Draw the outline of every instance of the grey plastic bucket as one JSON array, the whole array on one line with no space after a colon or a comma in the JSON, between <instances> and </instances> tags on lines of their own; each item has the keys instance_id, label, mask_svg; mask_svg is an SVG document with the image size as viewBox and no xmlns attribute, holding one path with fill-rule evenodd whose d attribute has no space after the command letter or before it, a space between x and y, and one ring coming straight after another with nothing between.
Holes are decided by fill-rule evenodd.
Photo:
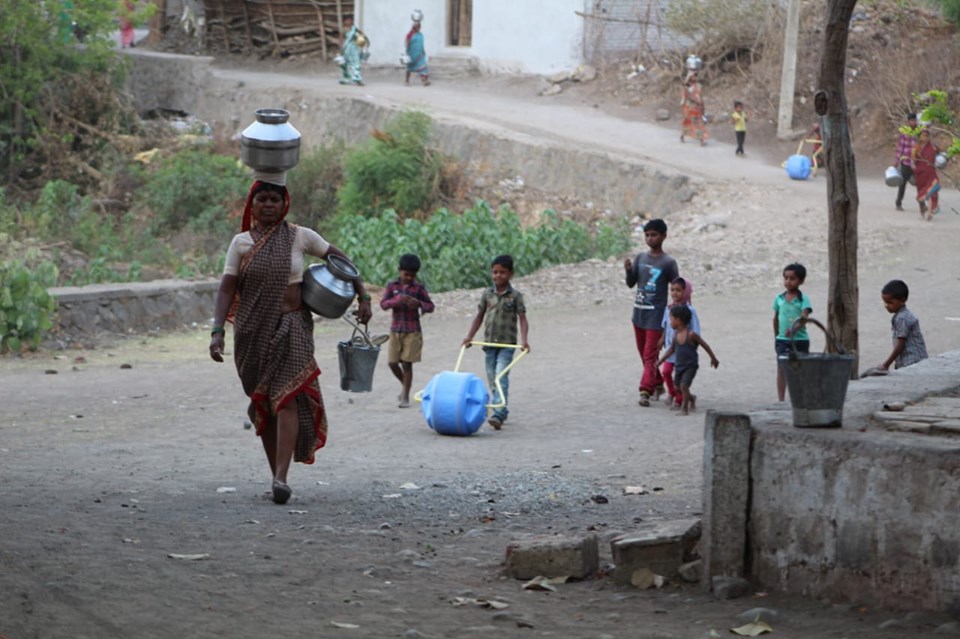
<instances>
[{"instance_id":1,"label":"grey plastic bucket","mask_svg":"<svg viewBox=\"0 0 960 639\"><path fill-rule=\"evenodd\" d=\"M371 392L373 379L380 347L372 342L364 326L363 331L358 324L345 317L344 319L354 327L353 335L349 341L342 341L338 343L338 357L340 377L340 386L342 390L353 392Z\"/></svg>"},{"instance_id":2,"label":"grey plastic bucket","mask_svg":"<svg viewBox=\"0 0 960 639\"><path fill-rule=\"evenodd\" d=\"M801 322L815 324L823 330L829 342L833 344L838 353L799 353L794 349L787 355L778 358L778 366L784 377L789 391L793 414L793 426L803 428L821 428L842 427L842 411L848 384L854 365L854 356L846 353L819 322L811 318L794 322L794 329Z\"/></svg>"}]
</instances>

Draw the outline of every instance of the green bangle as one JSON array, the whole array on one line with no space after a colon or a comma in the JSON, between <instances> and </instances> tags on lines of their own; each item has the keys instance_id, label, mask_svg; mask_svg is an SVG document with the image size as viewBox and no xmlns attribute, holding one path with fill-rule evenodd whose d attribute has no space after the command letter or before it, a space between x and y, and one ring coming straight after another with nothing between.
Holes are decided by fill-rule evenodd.
<instances>
[{"instance_id":1,"label":"green bangle","mask_svg":"<svg viewBox=\"0 0 960 639\"><path fill-rule=\"evenodd\" d=\"M361 301L371 301L371 295L365 293L361 295L359 297L360 302Z\"/></svg>"},{"instance_id":2,"label":"green bangle","mask_svg":"<svg viewBox=\"0 0 960 639\"><path fill-rule=\"evenodd\" d=\"M212 337L218 334L224 334L225 336L225 328L221 325L216 325L212 328L211 333L211 337Z\"/></svg>"}]
</instances>

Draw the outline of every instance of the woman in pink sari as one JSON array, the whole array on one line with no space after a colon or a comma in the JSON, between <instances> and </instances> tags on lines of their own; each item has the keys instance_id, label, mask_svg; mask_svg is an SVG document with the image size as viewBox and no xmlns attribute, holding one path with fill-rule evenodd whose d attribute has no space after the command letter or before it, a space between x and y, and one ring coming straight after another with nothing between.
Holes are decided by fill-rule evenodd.
<instances>
[{"instance_id":1,"label":"woman in pink sari","mask_svg":"<svg viewBox=\"0 0 960 639\"><path fill-rule=\"evenodd\" d=\"M123 48L135 46L135 37L134 26L132 20L132 15L134 8L132 0L124 0L124 6L119 20L121 47Z\"/></svg>"},{"instance_id":2,"label":"woman in pink sari","mask_svg":"<svg viewBox=\"0 0 960 639\"><path fill-rule=\"evenodd\" d=\"M939 206L938 193L940 189L940 184L935 163L939 149L933 144L929 129L923 129L919 134L917 142L912 152L914 174L917 190L917 200L920 204L921 214L927 221L932 220L933 216L939 213Z\"/></svg>"}]
</instances>

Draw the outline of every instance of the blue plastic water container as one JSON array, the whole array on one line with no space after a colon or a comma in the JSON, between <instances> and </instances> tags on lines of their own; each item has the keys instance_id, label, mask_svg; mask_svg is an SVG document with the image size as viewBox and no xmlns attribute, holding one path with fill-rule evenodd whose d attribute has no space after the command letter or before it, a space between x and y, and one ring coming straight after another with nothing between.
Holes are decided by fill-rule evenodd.
<instances>
[{"instance_id":1,"label":"blue plastic water container","mask_svg":"<svg viewBox=\"0 0 960 639\"><path fill-rule=\"evenodd\" d=\"M478 430L486 418L486 406L489 396L486 386L476 375L469 373L445 371L434 376L423 391L421 408L428 425L440 435L469 436Z\"/></svg>"},{"instance_id":2,"label":"blue plastic water container","mask_svg":"<svg viewBox=\"0 0 960 639\"><path fill-rule=\"evenodd\" d=\"M785 167L787 173L790 178L796 180L806 180L810 176L812 165L810 158L807 156L798 154L790 156L786 162Z\"/></svg>"}]
</instances>

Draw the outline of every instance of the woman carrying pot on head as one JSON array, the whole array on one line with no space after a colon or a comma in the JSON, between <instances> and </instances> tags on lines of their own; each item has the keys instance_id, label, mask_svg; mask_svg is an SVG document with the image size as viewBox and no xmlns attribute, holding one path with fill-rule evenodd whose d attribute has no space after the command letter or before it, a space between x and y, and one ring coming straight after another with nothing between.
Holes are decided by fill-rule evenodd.
<instances>
[{"instance_id":1,"label":"woman carrying pot on head","mask_svg":"<svg viewBox=\"0 0 960 639\"><path fill-rule=\"evenodd\" d=\"M355 25L352 17L348 16L343 18L343 27L345 31L340 44L342 61L340 65L341 73L340 84L350 84L362 86L363 82L361 70L362 62L369 58L369 38Z\"/></svg>"},{"instance_id":2,"label":"woman carrying pot on head","mask_svg":"<svg viewBox=\"0 0 960 639\"><path fill-rule=\"evenodd\" d=\"M684 82L681 99L681 104L683 116L680 140L684 142L687 135L693 136L700 141L701 146L705 146L708 135L704 120L704 108L702 96L702 88L697 79L696 71L689 71Z\"/></svg>"},{"instance_id":3,"label":"woman carrying pot on head","mask_svg":"<svg viewBox=\"0 0 960 639\"><path fill-rule=\"evenodd\" d=\"M913 167L921 216L928 220L932 220L933 216L939 213L939 196L940 184L936 166L936 159L939 149L933 144L929 128L925 128L920 131L912 152Z\"/></svg>"},{"instance_id":4,"label":"woman carrying pot on head","mask_svg":"<svg viewBox=\"0 0 960 639\"><path fill-rule=\"evenodd\" d=\"M406 36L406 44L405 49L407 62L406 69L405 83L409 85L411 74L415 73L420 76L421 81L424 86L430 85L428 64L424 46L424 37L421 31L421 20L414 20L410 30Z\"/></svg>"},{"instance_id":5,"label":"woman carrying pot on head","mask_svg":"<svg viewBox=\"0 0 960 639\"><path fill-rule=\"evenodd\" d=\"M223 362L226 321L233 322L233 357L244 391L250 399L248 415L261 439L271 470L273 501L286 504L292 492L286 481L291 459L307 464L314 463L315 450L326 444L327 421L318 381L320 371L314 358L313 323L311 312L302 304L301 291L305 254L323 258L333 255L350 258L311 229L289 223L285 219L291 201L285 185L263 180L255 180L246 199L241 233L234 237L229 247L216 303L209 353L214 361ZM370 297L358 276L353 283L360 302L355 314L360 322L367 323L371 317Z\"/></svg>"}]
</instances>

